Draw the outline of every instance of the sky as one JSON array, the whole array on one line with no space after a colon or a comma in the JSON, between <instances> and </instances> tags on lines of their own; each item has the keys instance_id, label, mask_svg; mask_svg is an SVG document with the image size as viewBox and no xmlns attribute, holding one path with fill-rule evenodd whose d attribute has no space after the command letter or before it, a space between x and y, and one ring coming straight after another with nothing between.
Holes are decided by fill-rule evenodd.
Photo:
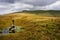
<instances>
[{"instance_id":1,"label":"sky","mask_svg":"<svg viewBox=\"0 0 60 40\"><path fill-rule=\"evenodd\" d=\"M0 0L0 14L6 14L10 13L15 12L26 10L60 10L60 0Z\"/></svg>"}]
</instances>

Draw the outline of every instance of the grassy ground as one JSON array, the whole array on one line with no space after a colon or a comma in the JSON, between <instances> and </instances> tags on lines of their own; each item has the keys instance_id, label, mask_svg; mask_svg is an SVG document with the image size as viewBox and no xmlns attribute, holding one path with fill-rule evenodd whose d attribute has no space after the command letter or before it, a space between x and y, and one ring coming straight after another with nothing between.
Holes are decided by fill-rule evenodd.
<instances>
[{"instance_id":1,"label":"grassy ground","mask_svg":"<svg viewBox=\"0 0 60 40\"><path fill-rule=\"evenodd\" d=\"M8 14L0 17L1 21L0 19L0 29L7 28L5 27L10 27L11 26L11 22L12 18L15 20L15 24L16 26L20 26L21 28L22 29L24 30L16 33L13 33L8 35L4 35L0 36L0 40L60 40L60 17L58 16L46 16L47 14L46 15L34 14L30 13L32 14L28 13L25 12L25 13L24 13L24 12L22 13Z\"/></svg>"}]
</instances>

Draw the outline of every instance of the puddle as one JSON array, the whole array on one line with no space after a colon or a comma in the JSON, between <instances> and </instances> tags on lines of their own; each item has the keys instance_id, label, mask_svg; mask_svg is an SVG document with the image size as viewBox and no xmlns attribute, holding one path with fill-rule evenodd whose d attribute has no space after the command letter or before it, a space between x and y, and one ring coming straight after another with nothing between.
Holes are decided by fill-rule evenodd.
<instances>
[{"instance_id":1,"label":"puddle","mask_svg":"<svg viewBox=\"0 0 60 40\"><path fill-rule=\"evenodd\" d=\"M9 29L4 29L2 32L2 34L9 34Z\"/></svg>"},{"instance_id":2,"label":"puddle","mask_svg":"<svg viewBox=\"0 0 60 40\"><path fill-rule=\"evenodd\" d=\"M6 29L3 29L1 34L0 35L3 34L1 35L6 35L11 34L9 32L9 28L4 28ZM18 32L24 31L24 29L22 29L22 26L16 26L15 29L16 34Z\"/></svg>"}]
</instances>

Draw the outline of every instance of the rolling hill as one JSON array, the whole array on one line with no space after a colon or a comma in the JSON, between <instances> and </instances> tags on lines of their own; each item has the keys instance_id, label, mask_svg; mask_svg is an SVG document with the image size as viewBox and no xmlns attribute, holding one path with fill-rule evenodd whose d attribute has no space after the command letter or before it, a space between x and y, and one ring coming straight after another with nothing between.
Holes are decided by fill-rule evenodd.
<instances>
[{"instance_id":1,"label":"rolling hill","mask_svg":"<svg viewBox=\"0 0 60 40\"><path fill-rule=\"evenodd\" d=\"M13 13L0 16L0 30L1 30L7 27L10 27L12 22L11 22L13 18L15 20L15 24L14 22L15 26L21 26L24 31L18 32L19 33L14 33L7 35L0 36L0 39L2 40L60 40L60 11L47 11L38 10L34 11L29 11L17 12ZM9 39L9 38L10 38L11 39Z\"/></svg>"}]
</instances>

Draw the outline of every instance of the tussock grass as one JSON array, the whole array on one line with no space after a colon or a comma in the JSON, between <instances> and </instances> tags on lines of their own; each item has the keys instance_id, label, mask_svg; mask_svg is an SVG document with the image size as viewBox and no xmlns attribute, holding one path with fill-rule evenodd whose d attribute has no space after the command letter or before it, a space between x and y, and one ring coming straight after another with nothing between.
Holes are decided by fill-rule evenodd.
<instances>
[{"instance_id":1,"label":"tussock grass","mask_svg":"<svg viewBox=\"0 0 60 40\"><path fill-rule=\"evenodd\" d=\"M0 20L0 27L2 29L2 28L9 27L11 25L11 21L12 20L11 17L13 17L14 20L15 20L15 24L16 26L22 26L22 28L24 31L18 32L18 33L13 33L13 34L5 35L5 36L0 36L0 40L60 40L60 17L54 17L54 16L53 17L40 16L35 14L27 14L27 13L17 14L17 13L16 14L11 14L11 15L9 14L9 15L5 15L5 16L3 16L3 18L1 18L1 20ZM5 24L3 24L4 22ZM5 19L3 20L3 19ZM2 24L3 24L3 25ZM8 25L7 25L8 24ZM3 27L2 27L3 26Z\"/></svg>"}]
</instances>

